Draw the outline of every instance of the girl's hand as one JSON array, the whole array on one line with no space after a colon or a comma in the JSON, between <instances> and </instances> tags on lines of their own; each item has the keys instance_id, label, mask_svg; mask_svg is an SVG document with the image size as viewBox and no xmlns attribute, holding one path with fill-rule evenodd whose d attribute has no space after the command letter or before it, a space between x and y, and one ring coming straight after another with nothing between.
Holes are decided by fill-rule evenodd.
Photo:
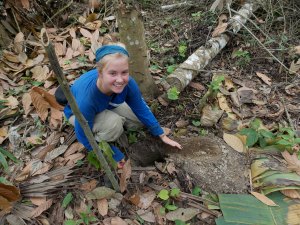
<instances>
[{"instance_id":1,"label":"girl's hand","mask_svg":"<svg viewBox=\"0 0 300 225\"><path fill-rule=\"evenodd\" d=\"M171 145L169 146L175 147L179 149L182 149L182 146L177 142L171 139L164 134L163 134L161 135L160 136L161 140L166 144Z\"/></svg>"}]
</instances>

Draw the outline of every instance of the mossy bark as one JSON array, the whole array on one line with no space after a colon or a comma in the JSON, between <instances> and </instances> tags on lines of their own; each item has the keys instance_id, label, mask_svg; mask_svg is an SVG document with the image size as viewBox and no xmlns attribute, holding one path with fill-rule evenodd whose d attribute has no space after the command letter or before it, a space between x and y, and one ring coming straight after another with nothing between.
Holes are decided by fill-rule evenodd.
<instances>
[{"instance_id":1,"label":"mossy bark","mask_svg":"<svg viewBox=\"0 0 300 225\"><path fill-rule=\"evenodd\" d=\"M158 89L150 73L149 68L149 61L146 42L145 39L145 31L144 26L141 15L133 6L118 5L117 18L119 28L120 40L125 44L128 51L130 55L130 59L129 63L131 76L136 80L143 95L147 100L158 96Z\"/></svg>"}]
</instances>

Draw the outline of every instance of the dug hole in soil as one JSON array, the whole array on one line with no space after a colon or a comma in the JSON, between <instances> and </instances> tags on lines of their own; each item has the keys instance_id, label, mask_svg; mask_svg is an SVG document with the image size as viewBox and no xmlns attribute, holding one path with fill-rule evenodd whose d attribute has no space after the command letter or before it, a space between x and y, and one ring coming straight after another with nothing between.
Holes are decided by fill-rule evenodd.
<instances>
[{"instance_id":1,"label":"dug hole in soil","mask_svg":"<svg viewBox=\"0 0 300 225\"><path fill-rule=\"evenodd\" d=\"M136 164L143 166L148 166L153 165L155 161L161 161L166 157L174 162L177 168L183 170L182 172L187 173L192 179L193 183L200 187L205 191L217 193L246 193L249 186L249 171L248 173L249 164L246 155L243 155L229 147L222 139L210 134L204 137L202 136L186 138L175 138L182 145L183 149L181 150L167 146L159 140L152 137L148 137L130 146L129 149L130 155Z\"/></svg>"}]
</instances>

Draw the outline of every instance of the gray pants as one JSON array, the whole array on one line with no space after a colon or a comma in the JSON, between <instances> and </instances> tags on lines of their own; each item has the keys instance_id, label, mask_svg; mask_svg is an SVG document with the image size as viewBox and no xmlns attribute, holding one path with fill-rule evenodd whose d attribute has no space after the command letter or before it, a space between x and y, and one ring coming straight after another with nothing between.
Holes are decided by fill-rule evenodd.
<instances>
[{"instance_id":1,"label":"gray pants","mask_svg":"<svg viewBox=\"0 0 300 225\"><path fill-rule=\"evenodd\" d=\"M96 115L92 131L94 132L95 140L99 142L103 140L108 142L115 141L121 136L124 130L123 126L128 129L133 128L137 129L143 126L143 125L133 112L129 106L125 103L124 103L114 109L110 110L106 110ZM73 115L69 118L69 122L74 126L75 124L75 116Z\"/></svg>"}]
</instances>

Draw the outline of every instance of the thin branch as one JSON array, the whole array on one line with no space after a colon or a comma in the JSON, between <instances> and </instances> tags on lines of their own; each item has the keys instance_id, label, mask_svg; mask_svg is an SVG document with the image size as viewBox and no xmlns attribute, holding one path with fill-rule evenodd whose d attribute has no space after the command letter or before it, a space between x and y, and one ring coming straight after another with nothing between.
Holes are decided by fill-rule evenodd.
<instances>
[{"instance_id":1,"label":"thin branch","mask_svg":"<svg viewBox=\"0 0 300 225\"><path fill-rule=\"evenodd\" d=\"M243 26L254 38L274 59L284 68L288 71L291 72L290 69L285 66L272 52L270 52L268 48L263 44L262 43L252 32L250 29L238 20L236 20L232 17L231 19L235 20L237 22ZM296 73L294 74L300 77L300 74L298 73Z\"/></svg>"}]
</instances>

